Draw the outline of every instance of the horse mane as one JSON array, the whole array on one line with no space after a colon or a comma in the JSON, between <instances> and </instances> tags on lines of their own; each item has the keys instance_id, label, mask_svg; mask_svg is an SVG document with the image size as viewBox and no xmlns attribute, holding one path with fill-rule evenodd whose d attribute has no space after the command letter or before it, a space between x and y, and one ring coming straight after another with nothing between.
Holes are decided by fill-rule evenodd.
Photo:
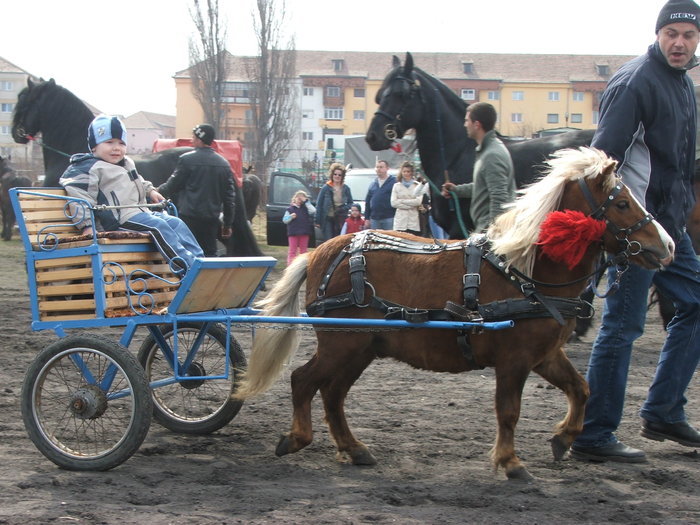
<instances>
[{"instance_id":1,"label":"horse mane","mask_svg":"<svg viewBox=\"0 0 700 525\"><path fill-rule=\"evenodd\" d=\"M532 275L541 225L549 213L558 209L567 182L581 178L596 178L611 161L602 151L592 148L582 147L577 149L565 149L555 152L546 163L547 169L545 176L537 182L517 192L521 195L509 205L509 209L496 218L487 231L494 252L505 257L508 266L514 266L527 275ZM616 182L613 171L604 183L606 190L611 190Z\"/></svg>"},{"instance_id":2,"label":"horse mane","mask_svg":"<svg viewBox=\"0 0 700 525\"><path fill-rule=\"evenodd\" d=\"M427 83L432 89L437 89L450 111L454 111L458 114L465 115L468 104L462 99L451 89L438 79L432 75L414 66L413 70L415 71L422 84ZM434 108L430 108L431 112L434 111Z\"/></svg>"}]
</instances>

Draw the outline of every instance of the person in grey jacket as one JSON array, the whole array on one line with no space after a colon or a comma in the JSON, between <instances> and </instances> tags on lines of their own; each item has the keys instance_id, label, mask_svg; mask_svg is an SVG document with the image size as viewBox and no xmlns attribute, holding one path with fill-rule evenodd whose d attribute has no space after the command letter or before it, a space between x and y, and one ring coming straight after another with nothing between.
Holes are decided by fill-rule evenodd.
<instances>
[{"instance_id":1,"label":"person in grey jacket","mask_svg":"<svg viewBox=\"0 0 700 525\"><path fill-rule=\"evenodd\" d=\"M203 256L203 252L192 234L183 221L176 217L141 206L147 204L147 198L155 204L165 199L152 185L137 173L134 163L126 154L127 131L122 122L115 116L98 115L90 124L88 130L88 144L92 153L72 155L70 164L59 181L69 196L83 199L92 205L124 206L120 208L96 210L95 215L99 225L92 224L89 215L77 214L76 218L83 219L76 225L85 234L92 234L95 228L107 231L127 230L150 233L159 250L170 263L175 273L184 273L191 265L195 258Z\"/></svg>"},{"instance_id":2,"label":"person in grey jacket","mask_svg":"<svg viewBox=\"0 0 700 525\"><path fill-rule=\"evenodd\" d=\"M465 125L469 137L477 141L476 156L472 182L458 185L450 182L443 183L442 195L447 198L451 197L451 192L462 198L471 198L470 215L474 225L474 231L479 233L484 232L497 216L503 212L503 205L513 201L515 197L515 181L513 164L509 153L502 141L498 138L494 129L497 117L496 109L491 104L479 102L467 107Z\"/></svg>"},{"instance_id":3,"label":"person in grey jacket","mask_svg":"<svg viewBox=\"0 0 700 525\"><path fill-rule=\"evenodd\" d=\"M179 159L175 170L168 180L158 187L158 191L167 198L177 197L178 214L191 230L207 257L217 256L217 236L226 239L231 236L235 210L235 187L231 167L227 160L211 147L215 137L214 128L208 124L200 124L193 129L193 141L194 151L183 154ZM223 226L218 217L223 209Z\"/></svg>"}]
</instances>

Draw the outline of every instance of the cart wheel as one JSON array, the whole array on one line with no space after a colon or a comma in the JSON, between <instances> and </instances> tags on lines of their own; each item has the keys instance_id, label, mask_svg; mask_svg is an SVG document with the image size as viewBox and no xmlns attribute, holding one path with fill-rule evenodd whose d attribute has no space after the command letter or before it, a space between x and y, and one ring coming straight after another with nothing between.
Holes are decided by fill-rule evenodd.
<instances>
[{"instance_id":1,"label":"cart wheel","mask_svg":"<svg viewBox=\"0 0 700 525\"><path fill-rule=\"evenodd\" d=\"M231 395L234 391L247 364L245 356L238 343L232 335L230 339L229 370L228 379L218 379L171 381L163 385L155 385L152 390L153 402L153 416L158 423L175 432L191 434L208 434L225 426L238 414L243 402L231 400ZM211 324L188 371L191 376L225 376L226 329L218 324ZM174 375L173 369L150 333L138 351L138 358L143 367L150 382L172 379ZM201 323L185 322L178 324L178 355L181 363L190 350L202 327ZM169 345L173 347L173 328L170 324L159 327Z\"/></svg>"},{"instance_id":2,"label":"cart wheel","mask_svg":"<svg viewBox=\"0 0 700 525\"><path fill-rule=\"evenodd\" d=\"M149 386L143 369L127 349L114 341L88 334L81 334L63 338L42 350L29 367L23 384L21 403L23 420L30 438L41 453L58 466L70 470L106 470L116 467L133 455L147 435L151 421L152 403Z\"/></svg>"}]
</instances>

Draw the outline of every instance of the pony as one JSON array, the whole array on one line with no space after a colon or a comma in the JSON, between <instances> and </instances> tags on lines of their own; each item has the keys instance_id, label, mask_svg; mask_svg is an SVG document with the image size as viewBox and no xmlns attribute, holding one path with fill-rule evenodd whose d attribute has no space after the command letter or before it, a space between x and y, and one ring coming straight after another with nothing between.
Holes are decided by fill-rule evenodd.
<instances>
[{"instance_id":1,"label":"pony","mask_svg":"<svg viewBox=\"0 0 700 525\"><path fill-rule=\"evenodd\" d=\"M12 136L16 143L25 144L41 132L45 174L44 186L51 187L57 186L60 177L68 166L70 154L86 152L87 129L94 116L92 110L75 95L51 79L47 81L41 80L37 82L28 79L26 87L19 93L13 115ZM233 227L234 233L226 243L227 256L258 256L262 255L248 221L254 216L259 202L260 188L255 187L261 183L259 178L245 177L242 191L236 191L236 210ZM174 170L180 155L193 149L189 147L179 147L152 154L132 156L139 172L156 186L165 181ZM245 199L250 195L250 203Z\"/></svg>"},{"instance_id":2,"label":"pony","mask_svg":"<svg viewBox=\"0 0 700 525\"><path fill-rule=\"evenodd\" d=\"M2 230L2 240L9 241L12 237L12 231L15 221L15 216L14 209L11 203L9 193L9 189L16 187L28 187L32 186L32 181L28 177L17 174L8 163L7 159L0 156L0 210L2 213L2 219L3 223Z\"/></svg>"},{"instance_id":3,"label":"pony","mask_svg":"<svg viewBox=\"0 0 700 525\"><path fill-rule=\"evenodd\" d=\"M291 431L281 437L275 452L280 456L301 450L312 442L311 401L319 389L324 403L325 418L340 455L345 455L354 465L371 465L377 462L367 446L353 436L344 414L344 400L352 385L374 359L390 357L424 370L455 373L487 367L495 368L496 384L495 405L498 429L491 457L496 469L503 468L508 479L531 480L531 476L515 453L515 433L525 381L532 370L565 393L569 404L566 417L556 426L551 448L555 459L561 459L583 426L584 408L588 395L588 385L566 356L562 347L573 328L576 311L583 304L578 298L603 249L614 253L620 272L630 261L648 268L659 268L671 260L675 244L615 175L615 162L596 149L583 148L558 152L548 163L549 173L524 191L508 211L499 217L484 236L473 236L467 240L434 241L404 233L371 231L336 237L291 264L260 306L265 316L299 316L299 290L306 281L306 309L309 316L354 319L387 318L516 320L513 329L464 331L421 328L397 331L325 331L316 326L317 348L311 360L291 373L293 416ZM244 378L234 397L244 399L268 390L298 345L297 331L258 328Z\"/></svg>"}]
</instances>

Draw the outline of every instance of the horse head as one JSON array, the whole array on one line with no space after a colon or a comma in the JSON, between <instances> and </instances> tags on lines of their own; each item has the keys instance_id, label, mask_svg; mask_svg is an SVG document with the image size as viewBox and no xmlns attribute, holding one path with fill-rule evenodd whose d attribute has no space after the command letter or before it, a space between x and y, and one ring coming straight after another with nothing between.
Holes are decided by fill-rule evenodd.
<instances>
[{"instance_id":1,"label":"horse head","mask_svg":"<svg viewBox=\"0 0 700 525\"><path fill-rule=\"evenodd\" d=\"M47 81L39 80L39 82L35 82L28 78L26 87L19 93L13 116L12 130L11 130L14 141L21 144L26 144L30 140L28 137L34 136L42 130L42 125L41 112L37 110L42 96L47 87L55 86L55 80L51 79Z\"/></svg>"},{"instance_id":2,"label":"horse head","mask_svg":"<svg viewBox=\"0 0 700 525\"><path fill-rule=\"evenodd\" d=\"M372 150L376 151L388 149L396 139L403 137L407 130L415 127L421 120L423 113L423 107L421 93L421 83L414 69L412 54L407 53L405 63L401 67L399 58L394 55L392 63L393 69L384 80L376 96L375 101L379 106L371 123L366 135L366 140Z\"/></svg>"},{"instance_id":3,"label":"horse head","mask_svg":"<svg viewBox=\"0 0 700 525\"><path fill-rule=\"evenodd\" d=\"M601 248L614 255L613 262L623 269L629 261L651 269L657 269L669 263L673 257L674 244L667 232L661 227L632 194L615 172L616 163L602 152L592 148L558 150L547 163L548 169L544 177L524 190L510 209L497 218L487 232L493 241L494 251L506 257L511 265L530 275L534 275L536 265L551 277L552 267L566 265L572 270L580 265L586 272L592 266ZM552 265L547 267L543 262L548 260Z\"/></svg>"}]
</instances>

